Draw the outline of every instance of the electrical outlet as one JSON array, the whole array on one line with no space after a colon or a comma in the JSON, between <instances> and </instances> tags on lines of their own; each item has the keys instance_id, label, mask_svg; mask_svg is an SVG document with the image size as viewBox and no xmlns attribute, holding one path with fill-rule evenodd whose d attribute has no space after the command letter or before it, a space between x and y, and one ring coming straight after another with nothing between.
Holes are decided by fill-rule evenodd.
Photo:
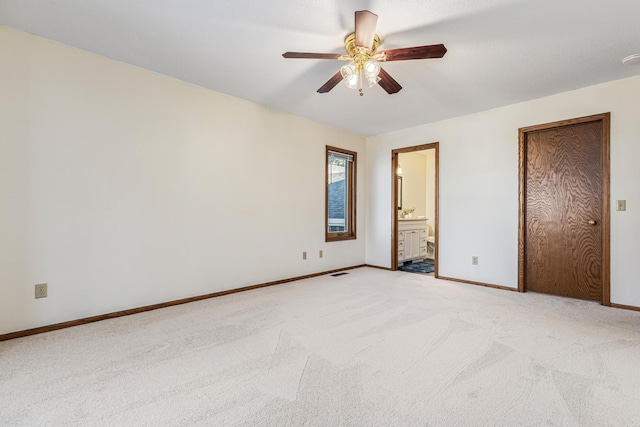
<instances>
[{"instance_id":1,"label":"electrical outlet","mask_svg":"<svg viewBox=\"0 0 640 427\"><path fill-rule=\"evenodd\" d=\"M307 253L306 251L302 253L302 256L303 260L307 260Z\"/></svg>"},{"instance_id":2,"label":"electrical outlet","mask_svg":"<svg viewBox=\"0 0 640 427\"><path fill-rule=\"evenodd\" d=\"M478 257L476 256L472 256L472 265L478 265Z\"/></svg>"},{"instance_id":3,"label":"electrical outlet","mask_svg":"<svg viewBox=\"0 0 640 427\"><path fill-rule=\"evenodd\" d=\"M616 209L618 211L626 211L626 200L617 200L617 204Z\"/></svg>"},{"instance_id":4,"label":"electrical outlet","mask_svg":"<svg viewBox=\"0 0 640 427\"><path fill-rule=\"evenodd\" d=\"M319 250L319 258L323 258L323 250Z\"/></svg>"},{"instance_id":5,"label":"electrical outlet","mask_svg":"<svg viewBox=\"0 0 640 427\"><path fill-rule=\"evenodd\" d=\"M42 284L36 284L35 287L35 297L36 299L41 298L46 298L48 294L47 286L47 282Z\"/></svg>"}]
</instances>

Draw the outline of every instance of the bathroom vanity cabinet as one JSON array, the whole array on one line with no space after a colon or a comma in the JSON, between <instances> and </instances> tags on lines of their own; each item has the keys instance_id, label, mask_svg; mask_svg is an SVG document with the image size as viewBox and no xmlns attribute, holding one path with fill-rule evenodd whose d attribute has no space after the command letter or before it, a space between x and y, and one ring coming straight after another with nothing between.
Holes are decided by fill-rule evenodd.
<instances>
[{"instance_id":1,"label":"bathroom vanity cabinet","mask_svg":"<svg viewBox=\"0 0 640 427\"><path fill-rule=\"evenodd\" d=\"M427 254L427 219L398 219L398 263L420 259L424 259Z\"/></svg>"}]
</instances>

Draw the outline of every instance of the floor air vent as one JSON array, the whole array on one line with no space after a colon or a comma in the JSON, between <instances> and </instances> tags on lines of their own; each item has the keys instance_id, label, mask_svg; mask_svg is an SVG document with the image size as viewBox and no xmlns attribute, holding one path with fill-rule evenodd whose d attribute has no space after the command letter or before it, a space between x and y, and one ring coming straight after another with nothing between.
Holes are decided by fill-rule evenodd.
<instances>
[{"instance_id":1,"label":"floor air vent","mask_svg":"<svg viewBox=\"0 0 640 427\"><path fill-rule=\"evenodd\" d=\"M341 273L331 274L332 277L336 277L349 274L350 273L344 272L339 272Z\"/></svg>"}]
</instances>

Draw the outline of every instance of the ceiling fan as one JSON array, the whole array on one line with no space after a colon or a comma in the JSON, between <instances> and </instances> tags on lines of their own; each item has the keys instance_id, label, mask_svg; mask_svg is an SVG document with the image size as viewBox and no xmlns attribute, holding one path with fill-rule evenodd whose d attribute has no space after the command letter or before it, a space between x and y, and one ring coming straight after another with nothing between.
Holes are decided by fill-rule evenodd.
<instances>
[{"instance_id":1,"label":"ceiling fan","mask_svg":"<svg viewBox=\"0 0 640 427\"><path fill-rule=\"evenodd\" d=\"M380 67L380 62L418 59L437 58L443 57L447 51L443 44L430 45L377 51L380 41L379 35L375 34L378 16L367 10L355 11L355 32L348 35L345 40L344 44L347 54L284 52L283 57L290 58L325 59L351 61L350 64L344 66L323 85L316 92L321 93L327 93L343 80L349 88L358 90L361 96L363 95L362 86L367 83L369 87L379 84L389 95L399 92L402 88L399 83Z\"/></svg>"}]
</instances>

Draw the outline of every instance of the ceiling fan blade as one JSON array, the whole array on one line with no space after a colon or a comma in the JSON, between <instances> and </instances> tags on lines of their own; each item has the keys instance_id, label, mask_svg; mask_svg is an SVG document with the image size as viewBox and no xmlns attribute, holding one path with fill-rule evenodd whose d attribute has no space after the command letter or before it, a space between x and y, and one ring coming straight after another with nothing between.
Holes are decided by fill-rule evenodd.
<instances>
[{"instance_id":1,"label":"ceiling fan blade","mask_svg":"<svg viewBox=\"0 0 640 427\"><path fill-rule=\"evenodd\" d=\"M440 58L444 56L447 51L446 47L442 44L438 44L434 45L422 46L394 49L383 51L379 51L378 53L386 55L386 61L412 60L415 59Z\"/></svg>"},{"instance_id":2,"label":"ceiling fan blade","mask_svg":"<svg viewBox=\"0 0 640 427\"><path fill-rule=\"evenodd\" d=\"M339 83L343 80L342 73L339 71L331 77L324 85L317 90L318 93L326 93L330 91Z\"/></svg>"},{"instance_id":3,"label":"ceiling fan blade","mask_svg":"<svg viewBox=\"0 0 640 427\"><path fill-rule=\"evenodd\" d=\"M377 25L378 15L366 10L355 12L355 45L358 47L363 47L370 49L372 46Z\"/></svg>"},{"instance_id":4,"label":"ceiling fan blade","mask_svg":"<svg viewBox=\"0 0 640 427\"><path fill-rule=\"evenodd\" d=\"M294 58L317 59L333 59L337 60L344 55L339 54L323 53L315 53L293 52L285 52L282 56L285 58Z\"/></svg>"},{"instance_id":5,"label":"ceiling fan blade","mask_svg":"<svg viewBox=\"0 0 640 427\"><path fill-rule=\"evenodd\" d=\"M399 92L402 88L398 82L392 77L383 69L381 68L379 73L380 81L377 83L389 94L393 94Z\"/></svg>"}]
</instances>

